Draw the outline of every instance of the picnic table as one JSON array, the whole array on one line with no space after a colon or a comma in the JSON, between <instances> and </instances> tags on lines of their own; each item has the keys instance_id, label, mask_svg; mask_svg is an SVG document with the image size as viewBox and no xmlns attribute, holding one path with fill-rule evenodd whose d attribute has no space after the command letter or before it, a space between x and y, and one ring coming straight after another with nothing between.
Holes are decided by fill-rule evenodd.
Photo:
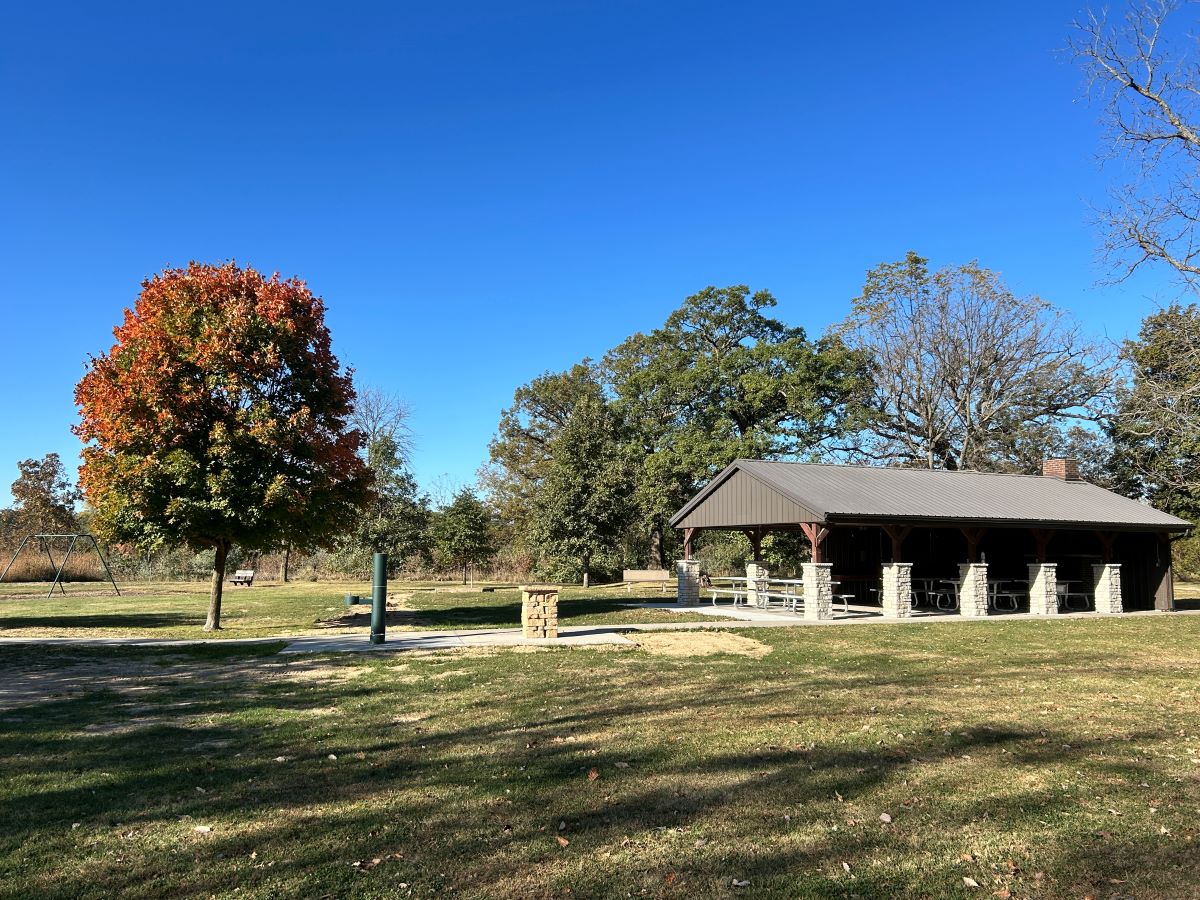
<instances>
[{"instance_id":1,"label":"picnic table","mask_svg":"<svg viewBox=\"0 0 1200 900\"><path fill-rule=\"evenodd\" d=\"M1073 590L1071 586L1083 585L1083 582L1075 580L1063 580L1057 582L1056 587L1057 591L1059 608L1066 611L1086 611L1091 609L1092 599L1089 593L1085 590Z\"/></svg>"}]
</instances>

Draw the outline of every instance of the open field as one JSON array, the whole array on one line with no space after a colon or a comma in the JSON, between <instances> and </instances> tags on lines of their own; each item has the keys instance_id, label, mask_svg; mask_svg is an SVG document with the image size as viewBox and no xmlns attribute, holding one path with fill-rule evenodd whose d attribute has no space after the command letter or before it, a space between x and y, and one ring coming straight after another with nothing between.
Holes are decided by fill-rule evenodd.
<instances>
[{"instance_id":1,"label":"open field","mask_svg":"<svg viewBox=\"0 0 1200 900\"><path fill-rule=\"evenodd\" d=\"M68 584L66 596L46 597L47 584L0 584L0 637L88 637L201 638L208 600L208 584L177 582L123 585L121 598L95 584ZM258 582L250 588L225 586L221 632L207 636L218 638L271 637L286 634L359 632L369 628L369 608L345 608L344 594L370 595L368 582L300 582L285 584ZM520 593L512 586L489 593L448 584L390 582L388 628L403 630L429 630L504 627L520 625ZM619 604L640 598L620 588L566 589L559 607L561 625L611 625L644 622L712 621L699 615L651 609L629 609ZM665 598L654 586L641 598L660 601Z\"/></svg>"},{"instance_id":2,"label":"open field","mask_svg":"<svg viewBox=\"0 0 1200 900\"><path fill-rule=\"evenodd\" d=\"M654 651L569 649L314 658L271 656L272 649L210 644L187 652L0 647L0 798L0 898L276 896L401 897L450 893L468 897L627 896L1177 898L1200 895L1200 616L911 625L866 628L739 630L733 652L691 657L688 649L720 649L723 632L655 635Z\"/></svg>"}]
</instances>

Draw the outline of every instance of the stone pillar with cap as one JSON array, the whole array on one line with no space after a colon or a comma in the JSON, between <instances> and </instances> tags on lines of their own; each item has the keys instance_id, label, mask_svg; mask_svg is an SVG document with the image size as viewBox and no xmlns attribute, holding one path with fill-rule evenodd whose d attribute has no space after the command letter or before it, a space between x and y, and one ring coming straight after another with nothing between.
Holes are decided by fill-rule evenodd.
<instances>
[{"instance_id":1,"label":"stone pillar with cap","mask_svg":"<svg viewBox=\"0 0 1200 900\"><path fill-rule=\"evenodd\" d=\"M687 606L695 606L699 604L700 594L700 561L691 559L677 560L676 566L677 578L677 604Z\"/></svg>"},{"instance_id":2,"label":"stone pillar with cap","mask_svg":"<svg viewBox=\"0 0 1200 900\"><path fill-rule=\"evenodd\" d=\"M1093 577L1095 606L1096 612L1104 614L1117 614L1123 612L1123 607L1121 583L1121 565L1114 563L1093 564Z\"/></svg>"},{"instance_id":3,"label":"stone pillar with cap","mask_svg":"<svg viewBox=\"0 0 1200 900\"><path fill-rule=\"evenodd\" d=\"M884 616L895 618L906 618L912 615L912 563L894 562L882 565L882 610Z\"/></svg>"},{"instance_id":4,"label":"stone pillar with cap","mask_svg":"<svg viewBox=\"0 0 1200 900\"><path fill-rule=\"evenodd\" d=\"M965 617L986 617L988 613L988 564L975 562L959 565L960 580L959 585L959 614Z\"/></svg>"},{"instance_id":5,"label":"stone pillar with cap","mask_svg":"<svg viewBox=\"0 0 1200 900\"><path fill-rule=\"evenodd\" d=\"M1059 611L1057 583L1057 565L1053 563L1029 563L1028 568L1029 600L1029 612L1034 615L1057 615Z\"/></svg>"}]
</instances>

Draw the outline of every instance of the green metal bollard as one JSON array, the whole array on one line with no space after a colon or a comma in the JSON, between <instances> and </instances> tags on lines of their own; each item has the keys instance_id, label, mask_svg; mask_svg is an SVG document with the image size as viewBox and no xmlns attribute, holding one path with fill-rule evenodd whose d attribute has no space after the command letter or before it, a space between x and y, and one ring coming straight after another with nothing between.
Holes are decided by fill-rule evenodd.
<instances>
[{"instance_id":1,"label":"green metal bollard","mask_svg":"<svg viewBox=\"0 0 1200 900\"><path fill-rule=\"evenodd\" d=\"M379 644L385 642L385 623L387 579L387 553L375 553L373 557L372 603L370 642L374 644Z\"/></svg>"}]
</instances>

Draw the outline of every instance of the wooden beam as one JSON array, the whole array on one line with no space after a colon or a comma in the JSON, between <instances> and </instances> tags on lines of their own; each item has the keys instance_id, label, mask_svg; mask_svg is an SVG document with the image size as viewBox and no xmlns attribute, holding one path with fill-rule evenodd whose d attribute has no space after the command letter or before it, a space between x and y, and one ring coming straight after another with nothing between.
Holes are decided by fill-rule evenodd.
<instances>
[{"instance_id":1,"label":"wooden beam","mask_svg":"<svg viewBox=\"0 0 1200 900\"><path fill-rule=\"evenodd\" d=\"M1096 535L1101 545L1102 551L1102 558L1105 563L1111 563L1113 558L1113 550L1117 535L1115 532L1107 531L1097 531Z\"/></svg>"},{"instance_id":2,"label":"wooden beam","mask_svg":"<svg viewBox=\"0 0 1200 900\"><path fill-rule=\"evenodd\" d=\"M1041 529L1031 528L1030 531L1036 543L1036 558L1039 563L1045 563L1047 559L1048 546L1051 540L1054 535L1054 531L1050 529Z\"/></svg>"},{"instance_id":3,"label":"wooden beam","mask_svg":"<svg viewBox=\"0 0 1200 900\"><path fill-rule=\"evenodd\" d=\"M761 528L750 528L742 530L749 541L751 546L754 562L760 562L762 558L761 553L761 546L762 540L765 534L765 529Z\"/></svg>"},{"instance_id":4,"label":"wooden beam","mask_svg":"<svg viewBox=\"0 0 1200 900\"><path fill-rule=\"evenodd\" d=\"M892 563L902 562L902 545L904 540L912 532L912 526L902 526L886 524L881 526L882 530L888 535L891 540L892 546Z\"/></svg>"},{"instance_id":5,"label":"wooden beam","mask_svg":"<svg viewBox=\"0 0 1200 900\"><path fill-rule=\"evenodd\" d=\"M799 523L801 529L808 539L812 550L812 563L823 563L823 555L822 548L830 529L818 523Z\"/></svg>"},{"instance_id":6,"label":"wooden beam","mask_svg":"<svg viewBox=\"0 0 1200 900\"><path fill-rule=\"evenodd\" d=\"M684 529L684 543L683 548L685 560L691 560L692 544L692 540L694 533L697 529L693 527L688 527Z\"/></svg>"},{"instance_id":7,"label":"wooden beam","mask_svg":"<svg viewBox=\"0 0 1200 900\"><path fill-rule=\"evenodd\" d=\"M979 561L979 545L987 529L983 528L975 528L961 527L960 530L966 539L967 545L967 554L969 563L975 563Z\"/></svg>"}]
</instances>

